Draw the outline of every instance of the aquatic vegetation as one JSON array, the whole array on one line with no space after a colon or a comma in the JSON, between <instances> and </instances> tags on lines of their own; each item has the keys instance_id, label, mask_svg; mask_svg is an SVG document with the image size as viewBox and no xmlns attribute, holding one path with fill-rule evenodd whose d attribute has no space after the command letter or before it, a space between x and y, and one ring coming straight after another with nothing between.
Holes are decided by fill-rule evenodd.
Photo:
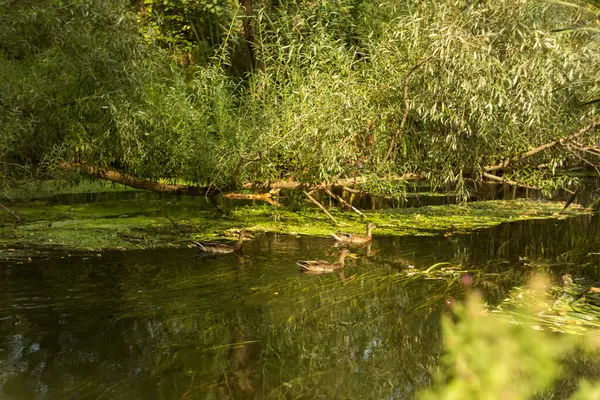
<instances>
[{"instance_id":1,"label":"aquatic vegetation","mask_svg":"<svg viewBox=\"0 0 600 400\"><path fill-rule=\"evenodd\" d=\"M529 398L533 396L581 398L595 398L600 391L600 380L593 383L582 381L577 389L573 384L565 385L563 380L567 373L565 366L569 359L580 357L584 354L592 360L600 353L599 343L588 336L556 335L542 330L539 325L527 323L540 318L540 314L546 311L545 299L548 287L544 279L536 276L528 287L527 300L519 301L523 306L519 315L511 314L514 318L510 319L502 317L508 314L500 308L490 313L477 293L471 294L464 305L459 303L454 305L455 318L444 317L444 334L447 353L443 360L443 366L438 369L435 388L424 392L423 399L483 398Z\"/></svg>"},{"instance_id":2,"label":"aquatic vegetation","mask_svg":"<svg viewBox=\"0 0 600 400\"><path fill-rule=\"evenodd\" d=\"M594 287L589 283L585 284L585 279L578 279L574 282L570 274L565 274L561 285L556 286L542 294L537 290L528 286L514 288L504 300L497 306L493 308L493 312L502 318L515 323L525 323L539 330L581 335L591 335L600 336L600 288ZM539 311L534 314L527 312L533 308Z\"/></svg>"},{"instance_id":3,"label":"aquatic vegetation","mask_svg":"<svg viewBox=\"0 0 600 400\"><path fill-rule=\"evenodd\" d=\"M332 230L330 220L316 209L307 207L294 211L285 207L276 208L258 203L251 203L220 212L204 199L189 198L181 199L163 199L159 196L144 197L101 202L66 204L55 204L42 200L31 202L16 203L10 206L21 215L24 223L14 227L9 219L5 219L4 226L0 231L0 244L7 246L46 246L76 249L145 248L172 246L181 247L192 245L194 241L210 240L226 237L236 237L240 226L252 233L274 233L296 235L329 236ZM559 202L514 200L510 201L489 201L469 203L462 205L431 206L418 208L365 211L366 218L378 226L377 236L402 235L449 235L497 225L503 222L528 219L551 218L565 218L587 212L580 206L572 206L563 215L558 215L564 204ZM364 223L358 215L331 209L331 213L344 225L344 230L352 232L364 232Z\"/></svg>"},{"instance_id":4,"label":"aquatic vegetation","mask_svg":"<svg viewBox=\"0 0 600 400\"><path fill-rule=\"evenodd\" d=\"M370 244L352 249L359 256L338 273L309 276L300 273L294 262L299 259L335 259L341 250L329 236L260 235L245 244L243 256L203 257L193 248L93 252L59 252L18 265L14 260L3 261L0 312L11 317L0 320L0 344L18 357L3 364L10 383L4 387L31 398L41 383L74 398L103 397L147 398L147 391L166 398L177 397L195 399L228 396L236 398L415 398L420 390L432 386L437 399L458 385L453 379L463 379L458 398L477 398L475 394L496 394L521 376L527 381L539 371L528 364L547 353L542 345L562 346L563 342L549 341L534 335L522 344L512 342L530 333L551 334L533 330L527 320L518 325L494 310L514 287L524 287L531 273L551 264L555 270L572 269L575 284L582 284L581 275L596 276L591 266L586 270L573 270L573 266L598 261L589 249L597 247L599 220L584 214L563 220L537 219L501 225L469 234L422 236L376 235ZM593 352L589 357L582 346L573 345L574 354L551 349L552 364L542 357L542 366L549 366L537 382L515 382L519 394L533 392L533 383L542 398L552 389L560 399L573 394L580 378L598 379L600 369ZM471 318L462 314L464 296L475 290L481 292L487 302L473 309L486 311ZM580 394L594 395L592 382ZM440 327L443 315L451 333ZM226 232L233 237L236 233L233 227ZM355 226L362 232L364 221ZM180 229L192 228L191 222Z\"/></svg>"}]
</instances>

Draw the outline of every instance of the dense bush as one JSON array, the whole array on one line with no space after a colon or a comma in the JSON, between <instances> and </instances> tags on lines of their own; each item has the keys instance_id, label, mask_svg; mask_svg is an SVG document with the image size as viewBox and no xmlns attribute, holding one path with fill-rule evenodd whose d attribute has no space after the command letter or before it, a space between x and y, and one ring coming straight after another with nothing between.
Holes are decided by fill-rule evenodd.
<instances>
[{"instance_id":1,"label":"dense bush","mask_svg":"<svg viewBox=\"0 0 600 400\"><path fill-rule=\"evenodd\" d=\"M478 177L482 167L520 154L540 144L571 135L594 120L596 103L580 105L599 96L598 35L595 29L576 29L597 26L598 8L574 4L511 0L472 2L449 0L438 2L377 3L370 1L255 3L251 17L236 3L196 1L143 1L130 8L115 0L42 1L0 2L4 22L0 27L1 154L5 179L28 167L44 172L66 160L112 167L144 178L179 178L202 184L229 185L239 173L239 179L292 179L311 182L358 173L380 177L411 172L425 173L438 182L460 184L465 175ZM567 150L544 151L533 163L546 166L529 177L534 183L553 178L555 169L580 160ZM253 46L246 46L247 33L241 22L251 19ZM597 137L591 132L579 140L590 143ZM252 50L255 66L247 57Z\"/></svg>"}]
</instances>

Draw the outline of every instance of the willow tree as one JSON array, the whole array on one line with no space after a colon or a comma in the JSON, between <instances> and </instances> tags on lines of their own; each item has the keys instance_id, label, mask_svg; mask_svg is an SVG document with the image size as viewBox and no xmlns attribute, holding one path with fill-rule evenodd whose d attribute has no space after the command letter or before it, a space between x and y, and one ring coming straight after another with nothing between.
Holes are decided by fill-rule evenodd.
<instances>
[{"instance_id":1,"label":"willow tree","mask_svg":"<svg viewBox=\"0 0 600 400\"><path fill-rule=\"evenodd\" d=\"M468 4L456 1L438 2L421 6L412 13L390 23L386 36L379 42L373 58L382 74L373 75L373 80L385 82L380 93L392 104L398 104L401 95L404 101L401 119L395 112L392 120L399 121L397 129L391 132L391 140L386 140L384 132L381 143L387 150L384 160L389 158L396 166L413 162L417 169L449 181L460 182L465 175L494 179L492 174L503 170L505 178L516 175L530 184L538 184L545 180L556 182L554 170L582 159L599 160L591 153L585 154L580 150L594 145L599 118L595 108L582 105L592 93L600 93L596 66L600 58L600 36L594 32L564 33L562 28L595 23L599 10L580 6L574 7L552 2L503 0Z\"/></svg>"},{"instance_id":2,"label":"willow tree","mask_svg":"<svg viewBox=\"0 0 600 400\"><path fill-rule=\"evenodd\" d=\"M3 78L0 85L1 113L2 118L0 151L5 178L22 178L25 170L40 177L52 176L60 170L61 165L82 162L105 168L110 167L147 178L177 176L186 160L184 151L190 147L185 138L196 133L197 126L206 126L207 115L201 107L196 108L191 100L192 93L182 71L178 69L170 53L155 46L144 38L134 12L118 0L84 0L70 3L37 1L0 2L0 13L4 16L0 28L0 74ZM200 144L210 147L210 134L199 139ZM196 151L210 159L210 148L200 152L196 142Z\"/></svg>"},{"instance_id":3,"label":"willow tree","mask_svg":"<svg viewBox=\"0 0 600 400\"><path fill-rule=\"evenodd\" d=\"M215 25L210 50L182 62L186 43L204 36L191 34L179 41L180 30L192 27L208 11L193 13L182 5L182 25L172 24L172 40L168 40L169 26L157 30L144 6L128 8L117 0L82 0L65 5L51 0L0 3L7 22L0 25L0 69L5 80L0 87L3 142L0 147L5 176L25 167L30 171L46 174L66 169L149 189L192 194L259 183L290 188L311 188L351 182L366 183L368 189L396 190L389 177L419 176L461 187L465 178L503 180L526 186L559 186L567 184L554 171L580 163L597 164L597 104L588 100L599 97L598 77L599 37L596 31L565 28L597 25L598 9L550 2L510 0L470 2L447 0L431 3L411 0L400 5L353 1L315 4L304 8L300 2L273 4L254 3L253 14L242 13L233 2L221 16L228 24ZM251 19L256 62L262 66L242 74L231 74L245 38L243 23ZM186 180L193 186L156 184L159 179ZM151 1L154 9L165 2Z\"/></svg>"},{"instance_id":4,"label":"willow tree","mask_svg":"<svg viewBox=\"0 0 600 400\"><path fill-rule=\"evenodd\" d=\"M388 20L376 19L377 23L353 45L338 35L331 18L322 16L318 8L298 13L279 13L277 19L259 15L257 20L263 69L254 74L238 111L245 120L239 124L242 133L225 158L236 160L241 153L252 163L240 159L248 179L262 181L278 179L312 182L330 181L355 174L371 179L373 189L383 184L390 175L403 177L417 174L461 187L465 178L499 180L530 187L558 187L569 183L554 173L559 168L598 163L595 141L598 123L596 109L584 105L586 99L599 91L597 80L598 36L595 32L565 32L562 28L596 23L597 9L542 2L505 1L466 3L448 0L434 3L410 2L389 10Z\"/></svg>"}]
</instances>

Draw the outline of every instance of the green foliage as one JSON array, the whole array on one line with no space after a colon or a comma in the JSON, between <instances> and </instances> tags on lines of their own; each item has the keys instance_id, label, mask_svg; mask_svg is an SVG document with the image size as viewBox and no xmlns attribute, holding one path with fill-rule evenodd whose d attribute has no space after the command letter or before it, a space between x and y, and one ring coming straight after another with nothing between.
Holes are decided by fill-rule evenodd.
<instances>
[{"instance_id":1,"label":"green foliage","mask_svg":"<svg viewBox=\"0 0 600 400\"><path fill-rule=\"evenodd\" d=\"M261 127L256 140L270 162L266 165L296 178L320 180L351 172L358 160L366 166L362 173L425 171L439 183L460 184L463 173L521 154L533 146L573 133L586 119L587 110L577 106L592 87L584 82L595 76L598 42L594 36L579 36L575 42L571 37L550 33L556 27L571 24L578 19L592 20L593 14L578 9L512 1L491 2L463 9L462 2L447 1L430 5L420 5L399 10L386 22L380 22L379 35L362 37L360 46L351 47L331 33L329 25L299 16L283 16L265 28L260 47L264 68L252 77L250 103L260 99L261 118L253 125ZM412 67L425 61L409 80L408 123L392 161L385 163L391 138L396 136L404 110L404 78ZM541 158L548 157L558 163L568 163L569 156L564 153L550 152Z\"/></svg>"},{"instance_id":2,"label":"green foliage","mask_svg":"<svg viewBox=\"0 0 600 400\"><path fill-rule=\"evenodd\" d=\"M4 22L0 28L0 69L5 79L0 87L2 121L0 136L8 139L2 142L4 159L19 165L39 165L54 158L68 156L82 158L95 151L90 147L92 142L115 131L114 121L110 113L120 98L127 97L131 102L135 97L136 87L148 78L148 52L141 46L133 16L125 12L120 3L110 0L65 2L47 1L0 2L0 9ZM101 157L96 157L97 161L102 162Z\"/></svg>"},{"instance_id":3,"label":"green foliage","mask_svg":"<svg viewBox=\"0 0 600 400\"><path fill-rule=\"evenodd\" d=\"M6 78L0 87L1 126L0 159L4 168L3 177L22 174L24 166L47 172L63 161L81 161L100 166L109 166L147 179L182 179L200 184L231 185L234 181L287 179L316 182L360 174L379 179L408 172L423 172L436 184L449 185L465 195L464 176L478 177L482 167L516 156L537 145L572 134L590 122L592 108L579 105L598 96L598 35L586 30L567 32L561 28L596 24L597 8L571 7L563 2L526 2L511 0L470 3L454 0L432 3L410 2L394 5L355 0L331 3L257 2L250 17L234 2L211 2L195 0L146 0L130 10L116 0L43 1L3 2L0 6L9 23L0 25L0 73ZM532 166L543 165L539 173L514 175L549 188L570 184L555 177L555 171L582 162L559 147L531 158ZM253 29L256 69L248 63L248 47L242 23L249 18ZM399 187L373 183L379 191L398 195ZM579 139L590 145L596 137L589 134ZM400 122L406 113L406 124L400 133ZM405 107L404 82L408 91Z\"/></svg>"},{"instance_id":4,"label":"green foliage","mask_svg":"<svg viewBox=\"0 0 600 400\"><path fill-rule=\"evenodd\" d=\"M227 37L228 28L236 17L238 10L238 5L237 1L199 0L142 0L138 5L139 9L138 18L143 27L144 37L151 43L155 42L162 46L170 49L183 65L192 62L202 64L206 63Z\"/></svg>"},{"instance_id":5,"label":"green foliage","mask_svg":"<svg viewBox=\"0 0 600 400\"><path fill-rule=\"evenodd\" d=\"M489 314L478 296L472 295L464 305L458 305L455 311L458 322L454 322L449 318L445 318L444 325L445 348L447 352L443 362L445 366L439 371L437 388L424 394L423 399L521 399L561 392L561 397L570 394L563 392L556 380L564 376L564 371L559 364L570 357L577 357L577 350L586 350L593 354L597 354L597 349L592 338L570 335L555 336L549 333L533 329L528 323L511 323ZM593 399L600 389L597 382L592 384L583 381L578 391L568 398L575 399ZM536 298L545 297L543 288L537 281ZM542 310L532 308L533 303L530 303L526 315L534 315Z\"/></svg>"}]
</instances>

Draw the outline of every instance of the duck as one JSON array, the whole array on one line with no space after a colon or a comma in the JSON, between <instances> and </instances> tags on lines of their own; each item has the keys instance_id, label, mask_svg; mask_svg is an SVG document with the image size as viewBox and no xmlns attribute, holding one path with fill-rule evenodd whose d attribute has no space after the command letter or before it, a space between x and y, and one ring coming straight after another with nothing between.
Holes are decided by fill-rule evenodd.
<instances>
[{"instance_id":1,"label":"duck","mask_svg":"<svg viewBox=\"0 0 600 400\"><path fill-rule=\"evenodd\" d=\"M343 269L345 265L345 259L348 255L352 258L357 258L349 250L345 249L340 252L339 259L337 263L332 263L325 261L321 260L309 261L301 260L296 263L305 272L314 272L318 273L331 272L338 270Z\"/></svg>"},{"instance_id":2,"label":"duck","mask_svg":"<svg viewBox=\"0 0 600 400\"><path fill-rule=\"evenodd\" d=\"M246 230L241 230L239 233L238 239L235 245L228 244L222 243L209 243L193 242L198 246L199 250L203 252L217 254L240 253L242 250L244 237L248 234Z\"/></svg>"},{"instance_id":3,"label":"duck","mask_svg":"<svg viewBox=\"0 0 600 400\"><path fill-rule=\"evenodd\" d=\"M373 223L369 223L366 227L366 236L354 235L349 233L331 234L336 241L343 243L358 244L370 242L372 240L372 236L371 232L377 226Z\"/></svg>"}]
</instances>

